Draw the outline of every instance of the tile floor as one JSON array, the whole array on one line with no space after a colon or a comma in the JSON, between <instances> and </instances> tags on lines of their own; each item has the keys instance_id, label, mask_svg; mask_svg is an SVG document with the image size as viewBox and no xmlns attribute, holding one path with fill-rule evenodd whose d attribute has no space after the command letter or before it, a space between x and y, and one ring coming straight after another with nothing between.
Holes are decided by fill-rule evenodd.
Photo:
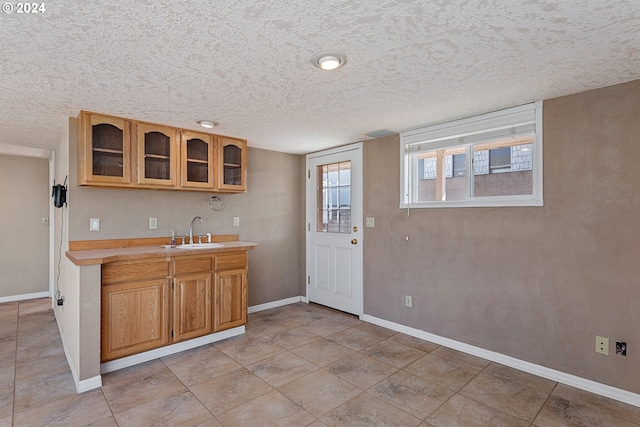
<instances>
[{"instance_id":1,"label":"tile floor","mask_svg":"<svg viewBox=\"0 0 640 427\"><path fill-rule=\"evenodd\" d=\"M245 335L104 375L102 388L78 395L66 361L49 299L0 304L0 426L80 425L103 426L418 426L426 427L459 426L640 426L640 409L582 391L360 321L356 318L315 305L296 304L250 315Z\"/></svg>"}]
</instances>

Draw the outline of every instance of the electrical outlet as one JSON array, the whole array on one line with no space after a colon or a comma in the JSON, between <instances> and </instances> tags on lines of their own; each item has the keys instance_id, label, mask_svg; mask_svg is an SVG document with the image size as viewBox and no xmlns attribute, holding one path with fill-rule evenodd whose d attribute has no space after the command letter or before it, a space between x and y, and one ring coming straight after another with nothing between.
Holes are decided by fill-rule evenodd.
<instances>
[{"instance_id":1,"label":"electrical outlet","mask_svg":"<svg viewBox=\"0 0 640 427\"><path fill-rule=\"evenodd\" d=\"M239 226L240 218L238 217L234 217L233 221L233 225L234 227L238 227Z\"/></svg>"},{"instance_id":2,"label":"electrical outlet","mask_svg":"<svg viewBox=\"0 0 640 427\"><path fill-rule=\"evenodd\" d=\"M158 227L158 222L157 218L151 218L150 216L149 221L149 229L157 229Z\"/></svg>"},{"instance_id":3,"label":"electrical outlet","mask_svg":"<svg viewBox=\"0 0 640 427\"><path fill-rule=\"evenodd\" d=\"M406 295L405 298L405 306L409 308L413 307L412 306L412 296L408 295Z\"/></svg>"},{"instance_id":4,"label":"electrical outlet","mask_svg":"<svg viewBox=\"0 0 640 427\"><path fill-rule=\"evenodd\" d=\"M618 341L616 341L616 353L617 355L626 356L626 352L627 344L626 342Z\"/></svg>"},{"instance_id":5,"label":"electrical outlet","mask_svg":"<svg viewBox=\"0 0 640 427\"><path fill-rule=\"evenodd\" d=\"M48 226L49 224L49 218L42 218L42 225L44 226Z\"/></svg>"},{"instance_id":6,"label":"electrical outlet","mask_svg":"<svg viewBox=\"0 0 640 427\"><path fill-rule=\"evenodd\" d=\"M90 218L90 226L89 230L92 231L99 231L100 229L100 218Z\"/></svg>"},{"instance_id":7,"label":"electrical outlet","mask_svg":"<svg viewBox=\"0 0 640 427\"><path fill-rule=\"evenodd\" d=\"M609 354L609 338L597 336L595 338L595 352L601 354L608 356Z\"/></svg>"}]
</instances>

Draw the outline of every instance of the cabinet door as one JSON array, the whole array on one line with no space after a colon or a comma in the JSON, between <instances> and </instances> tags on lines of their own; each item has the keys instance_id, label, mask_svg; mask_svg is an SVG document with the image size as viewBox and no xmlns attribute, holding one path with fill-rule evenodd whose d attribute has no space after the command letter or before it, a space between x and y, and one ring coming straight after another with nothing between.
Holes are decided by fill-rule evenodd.
<instances>
[{"instance_id":1,"label":"cabinet door","mask_svg":"<svg viewBox=\"0 0 640 427\"><path fill-rule=\"evenodd\" d=\"M177 183L178 152L178 147L177 132L175 128L165 126L143 123L136 123L132 126L136 129L137 139L137 183L155 186L170 187L175 187Z\"/></svg>"},{"instance_id":2,"label":"cabinet door","mask_svg":"<svg viewBox=\"0 0 640 427\"><path fill-rule=\"evenodd\" d=\"M120 118L95 114L86 112L81 112L79 120L80 131L78 135L79 139L78 143L80 156L78 160L80 172L78 176L80 185L87 184L127 185L131 183L131 176L130 172L131 164L130 151L131 147L130 134L130 122Z\"/></svg>"},{"instance_id":3,"label":"cabinet door","mask_svg":"<svg viewBox=\"0 0 640 427\"><path fill-rule=\"evenodd\" d=\"M212 333L211 305L211 273L200 273L174 277L174 330L174 342L185 340Z\"/></svg>"},{"instance_id":4,"label":"cabinet door","mask_svg":"<svg viewBox=\"0 0 640 427\"><path fill-rule=\"evenodd\" d=\"M102 313L101 361L103 362L164 346L168 344L168 291L169 287L166 279L161 279L152 281L102 286Z\"/></svg>"},{"instance_id":5,"label":"cabinet door","mask_svg":"<svg viewBox=\"0 0 640 427\"><path fill-rule=\"evenodd\" d=\"M188 188L195 188L214 189L214 175L213 171L214 163L214 136L209 134L189 131L181 131L181 187Z\"/></svg>"},{"instance_id":6,"label":"cabinet door","mask_svg":"<svg viewBox=\"0 0 640 427\"><path fill-rule=\"evenodd\" d=\"M217 189L232 192L241 192L246 191L246 141L227 137L219 137L218 149L217 178Z\"/></svg>"},{"instance_id":7,"label":"cabinet door","mask_svg":"<svg viewBox=\"0 0 640 427\"><path fill-rule=\"evenodd\" d=\"M220 271L215 273L214 300L214 331L216 332L245 324L247 315L247 274L246 269L239 269L235 270Z\"/></svg>"}]
</instances>

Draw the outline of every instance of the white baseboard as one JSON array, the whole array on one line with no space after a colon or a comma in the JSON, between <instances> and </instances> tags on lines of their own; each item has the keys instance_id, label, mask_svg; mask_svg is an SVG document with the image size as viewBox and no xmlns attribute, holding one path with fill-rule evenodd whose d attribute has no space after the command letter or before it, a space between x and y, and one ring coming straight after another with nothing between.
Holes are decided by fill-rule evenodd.
<instances>
[{"instance_id":1,"label":"white baseboard","mask_svg":"<svg viewBox=\"0 0 640 427\"><path fill-rule=\"evenodd\" d=\"M141 353L107 362L101 364L101 374L103 374L121 369L177 353L197 347L240 335L245 333L245 326L238 327L185 341Z\"/></svg>"},{"instance_id":2,"label":"white baseboard","mask_svg":"<svg viewBox=\"0 0 640 427\"><path fill-rule=\"evenodd\" d=\"M25 294L9 296L5 297L0 297L0 303L20 301L50 297L50 293L48 291L44 292L41 292Z\"/></svg>"},{"instance_id":3,"label":"white baseboard","mask_svg":"<svg viewBox=\"0 0 640 427\"><path fill-rule=\"evenodd\" d=\"M640 408L640 394L634 393L590 380L535 364L512 357L453 340L410 327L392 322L365 314L359 318L364 321L431 342L504 365L567 385L619 401L635 406Z\"/></svg>"},{"instance_id":4,"label":"white baseboard","mask_svg":"<svg viewBox=\"0 0 640 427\"><path fill-rule=\"evenodd\" d=\"M282 306L296 303L301 302L307 302L305 297L296 296L298 297L293 297L267 303L252 306L248 308L248 313L253 313L278 307ZM302 298L305 298L305 301L302 301Z\"/></svg>"},{"instance_id":5,"label":"white baseboard","mask_svg":"<svg viewBox=\"0 0 640 427\"><path fill-rule=\"evenodd\" d=\"M89 378L85 380L79 380L78 372L74 364L66 345L66 340L62 329L56 315L56 323L58 327L62 342L63 346L64 353L71 371L77 392L81 393L98 388L102 387L101 377L100 375ZM53 314L56 314L55 309Z\"/></svg>"}]
</instances>

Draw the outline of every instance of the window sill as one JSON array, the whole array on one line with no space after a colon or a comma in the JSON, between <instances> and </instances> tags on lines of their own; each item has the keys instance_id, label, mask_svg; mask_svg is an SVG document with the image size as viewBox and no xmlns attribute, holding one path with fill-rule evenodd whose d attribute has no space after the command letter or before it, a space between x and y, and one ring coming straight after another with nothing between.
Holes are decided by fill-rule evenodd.
<instances>
[{"instance_id":1,"label":"window sill","mask_svg":"<svg viewBox=\"0 0 640 427\"><path fill-rule=\"evenodd\" d=\"M400 203L399 208L404 209L411 208L409 209L436 208L487 207L540 207L544 206L543 200L540 198L533 198L529 197L525 198L515 197L517 198L499 198L488 198L468 200L439 202L438 201L430 202L424 202L408 204L406 203Z\"/></svg>"}]
</instances>

